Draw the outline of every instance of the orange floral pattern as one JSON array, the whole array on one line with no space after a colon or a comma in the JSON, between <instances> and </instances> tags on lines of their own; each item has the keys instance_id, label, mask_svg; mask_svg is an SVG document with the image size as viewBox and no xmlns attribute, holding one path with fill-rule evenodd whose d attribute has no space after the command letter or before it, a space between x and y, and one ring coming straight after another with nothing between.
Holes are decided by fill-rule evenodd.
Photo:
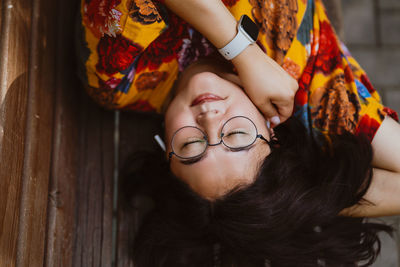
<instances>
[{"instance_id":1,"label":"orange floral pattern","mask_svg":"<svg viewBox=\"0 0 400 267\"><path fill-rule=\"evenodd\" d=\"M127 3L127 7L129 11L129 16L133 19L131 20L139 22L145 25L147 24L151 24L156 22L160 22L162 19L155 5L152 1L148 0L128 0Z\"/></svg>"},{"instance_id":2,"label":"orange floral pattern","mask_svg":"<svg viewBox=\"0 0 400 267\"><path fill-rule=\"evenodd\" d=\"M297 0L272 0L268 1L262 0L249 0L250 4L253 6L252 13L254 20L259 24L261 29L266 35L266 40L270 47L276 48L276 55L274 59L280 64L282 64L284 57L289 49L296 34L298 27L297 19L296 17L298 10L298 5Z\"/></svg>"},{"instance_id":3,"label":"orange floral pattern","mask_svg":"<svg viewBox=\"0 0 400 267\"><path fill-rule=\"evenodd\" d=\"M289 58L285 58L282 66L293 78L297 80L301 75L301 69L299 65L295 62Z\"/></svg>"},{"instance_id":4,"label":"orange floral pattern","mask_svg":"<svg viewBox=\"0 0 400 267\"><path fill-rule=\"evenodd\" d=\"M350 131L354 132L358 123L359 118L359 114L361 107L356 94L346 89L346 82L343 74L339 74L329 81L323 91L324 92L320 100L315 100L320 104L315 108L312 111L314 126L326 132L339 134L345 131Z\"/></svg>"},{"instance_id":5,"label":"orange floral pattern","mask_svg":"<svg viewBox=\"0 0 400 267\"><path fill-rule=\"evenodd\" d=\"M152 72L145 72L141 74L140 75L137 79L135 83L136 86L138 91L151 90L155 88L159 83L167 78L168 74L167 72L154 71Z\"/></svg>"}]
</instances>

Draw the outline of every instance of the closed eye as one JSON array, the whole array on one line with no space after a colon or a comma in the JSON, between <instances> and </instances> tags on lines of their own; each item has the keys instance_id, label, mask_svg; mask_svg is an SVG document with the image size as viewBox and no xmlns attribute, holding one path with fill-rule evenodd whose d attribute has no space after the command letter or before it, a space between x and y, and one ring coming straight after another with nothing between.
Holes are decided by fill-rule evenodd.
<instances>
[{"instance_id":1,"label":"closed eye","mask_svg":"<svg viewBox=\"0 0 400 267\"><path fill-rule=\"evenodd\" d=\"M248 134L246 132L240 131L234 131L229 133L225 136L227 137L237 134Z\"/></svg>"},{"instance_id":2,"label":"closed eye","mask_svg":"<svg viewBox=\"0 0 400 267\"><path fill-rule=\"evenodd\" d=\"M180 160L181 163L185 165L192 165L196 163L201 161L202 160L207 157L207 150L204 154L198 157L190 159L184 160ZM254 144L252 145L247 147L241 148L233 148L225 147L231 152L238 152L243 151L247 152L251 150L254 146Z\"/></svg>"},{"instance_id":3,"label":"closed eye","mask_svg":"<svg viewBox=\"0 0 400 267\"><path fill-rule=\"evenodd\" d=\"M183 148L191 144L196 143L205 142L202 140L194 140L192 141L186 142L182 145L182 149Z\"/></svg>"}]
</instances>

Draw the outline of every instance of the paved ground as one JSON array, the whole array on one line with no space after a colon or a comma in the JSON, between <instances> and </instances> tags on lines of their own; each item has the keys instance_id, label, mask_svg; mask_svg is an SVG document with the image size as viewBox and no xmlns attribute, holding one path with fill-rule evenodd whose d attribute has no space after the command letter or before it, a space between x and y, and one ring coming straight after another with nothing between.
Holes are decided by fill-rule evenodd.
<instances>
[{"instance_id":1,"label":"paved ground","mask_svg":"<svg viewBox=\"0 0 400 267\"><path fill-rule=\"evenodd\" d=\"M400 113L400 0L342 0L344 32L345 34L344 39L351 52L368 74L372 82L381 94L383 99L384 104L390 107ZM383 250L378 260L373 266L376 267L400 267L400 216L394 217L380 218L398 229L393 238L386 236L382 236L383 246Z\"/></svg>"}]
</instances>

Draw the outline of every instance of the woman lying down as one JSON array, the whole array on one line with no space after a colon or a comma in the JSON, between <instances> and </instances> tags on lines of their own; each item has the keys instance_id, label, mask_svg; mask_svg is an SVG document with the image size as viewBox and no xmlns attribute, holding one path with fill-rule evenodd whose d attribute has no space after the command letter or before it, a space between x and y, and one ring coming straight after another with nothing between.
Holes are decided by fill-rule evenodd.
<instances>
[{"instance_id":1,"label":"woman lying down","mask_svg":"<svg viewBox=\"0 0 400 267\"><path fill-rule=\"evenodd\" d=\"M178 266L367 266L373 263L379 252L380 244L377 234L381 231L390 232L391 228L385 225L368 222L362 218L400 214L400 130L396 113L382 105L379 96L362 69L335 35L320 0L81 0L81 41L78 48L82 78L91 97L105 108L159 113L164 115L165 131L157 140L166 151L153 154L139 154L139 165L128 179L126 187L132 195L143 192L154 200L155 205L142 224L133 247L134 264L139 267Z\"/></svg>"}]
</instances>

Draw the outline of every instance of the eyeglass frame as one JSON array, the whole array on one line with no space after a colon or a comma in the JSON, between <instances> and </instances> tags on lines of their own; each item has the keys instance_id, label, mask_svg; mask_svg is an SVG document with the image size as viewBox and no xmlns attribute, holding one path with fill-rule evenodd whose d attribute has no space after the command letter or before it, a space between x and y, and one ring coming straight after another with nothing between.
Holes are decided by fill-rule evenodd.
<instances>
[{"instance_id":1,"label":"eyeglass frame","mask_svg":"<svg viewBox=\"0 0 400 267\"><path fill-rule=\"evenodd\" d=\"M258 138L259 138L264 141L269 145L271 145L269 141L261 134L258 134L258 130L257 127L253 121L249 118L245 116L239 115L238 116L234 116L230 118L222 125L220 133L220 140L218 143L212 144L209 143L208 138L204 131L199 128L195 126L184 126L175 131L172 138L170 143L171 149L172 150L169 154L169 161L170 161L173 155L181 159L187 160L197 158L204 154L209 146L217 146L221 144L221 143L226 147L230 149L244 149L254 144ZM244 118L250 121L253 125L256 131L256 134L254 139L250 144L243 147L237 147L235 148L227 146L223 140L224 134L223 135L223 130L226 124L230 121L236 118ZM206 145L204 151L201 153L195 156L191 157L182 157L177 154L174 152L173 143L174 139L176 135L180 130L185 128L194 128L199 130L203 135L204 140L206 141Z\"/></svg>"}]
</instances>

